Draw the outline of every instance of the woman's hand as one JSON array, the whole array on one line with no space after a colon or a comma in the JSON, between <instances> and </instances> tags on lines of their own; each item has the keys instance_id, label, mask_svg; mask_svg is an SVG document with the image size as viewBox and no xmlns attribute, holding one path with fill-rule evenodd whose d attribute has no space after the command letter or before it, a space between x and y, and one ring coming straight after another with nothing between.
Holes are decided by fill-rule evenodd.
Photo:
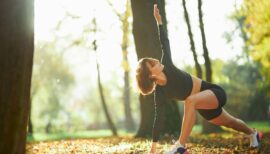
<instances>
[{"instance_id":1,"label":"woman's hand","mask_svg":"<svg viewBox=\"0 0 270 154\"><path fill-rule=\"evenodd\" d=\"M157 154L156 148L156 144L158 143L154 142L153 142L151 147L151 151L150 149L149 154Z\"/></svg>"},{"instance_id":2,"label":"woman's hand","mask_svg":"<svg viewBox=\"0 0 270 154\"><path fill-rule=\"evenodd\" d=\"M150 149L149 154L157 154L157 153L156 149L152 149L151 147L151 151Z\"/></svg>"},{"instance_id":3,"label":"woman's hand","mask_svg":"<svg viewBox=\"0 0 270 154\"><path fill-rule=\"evenodd\" d=\"M158 25L162 25L162 21L160 13L159 14L159 10L156 3L155 5L154 3L154 13L153 13L156 21Z\"/></svg>"}]
</instances>

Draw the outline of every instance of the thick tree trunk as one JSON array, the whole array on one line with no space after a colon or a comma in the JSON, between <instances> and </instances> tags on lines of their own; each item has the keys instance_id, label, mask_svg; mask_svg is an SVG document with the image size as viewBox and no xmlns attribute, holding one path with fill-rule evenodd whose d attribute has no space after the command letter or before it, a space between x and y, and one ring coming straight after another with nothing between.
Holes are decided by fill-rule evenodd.
<instances>
[{"instance_id":1,"label":"thick tree trunk","mask_svg":"<svg viewBox=\"0 0 270 154\"><path fill-rule=\"evenodd\" d=\"M155 58L160 59L162 51L161 50L161 46L159 40L157 25L153 15L153 7L155 0L131 0L131 4L133 13L133 33L137 55L138 59L145 57L151 57ZM145 96L140 95L141 121L138 132L136 136L141 137L148 137L152 136L152 132L154 116L154 102L153 95ZM168 100L166 107L166 117L164 129L161 134L169 133L170 134L178 134L181 129L181 119L179 115L179 111L176 102L170 101ZM165 5L163 0L161 0L159 4L160 11L162 15L163 19L163 23L166 27Z\"/></svg>"},{"instance_id":2,"label":"thick tree trunk","mask_svg":"<svg viewBox=\"0 0 270 154\"><path fill-rule=\"evenodd\" d=\"M203 51L203 55L205 62L206 77L206 81L211 82L212 82L212 75L211 62L209 57L208 50L206 43L206 39L205 35L203 19L202 5L202 1L200 0L198 0L198 8L199 18L200 28L202 40ZM210 123L207 121L203 119L202 124L203 128L202 132L205 133L217 132L221 131L221 129L220 127Z\"/></svg>"},{"instance_id":3,"label":"thick tree trunk","mask_svg":"<svg viewBox=\"0 0 270 154\"><path fill-rule=\"evenodd\" d=\"M191 49L193 56L195 64L196 71L197 75L197 77L202 78L202 70L197 58L197 54L196 52L195 45L193 37L193 35L190 23L188 12L186 6L186 1L184 0L182 0L182 4L184 11L184 15L188 30L188 33L190 41Z\"/></svg>"},{"instance_id":4,"label":"thick tree trunk","mask_svg":"<svg viewBox=\"0 0 270 154\"><path fill-rule=\"evenodd\" d=\"M30 96L31 78L33 61L34 41L34 25L33 21L34 17L34 2L31 0L20 1L10 0L4 0L0 2L0 11L1 9L0 18L0 52L1 50L0 63L0 119L1 124L0 131L0 153L7 154L20 154L25 153L25 149L27 129L27 123L29 115L30 101Z\"/></svg>"}]
</instances>

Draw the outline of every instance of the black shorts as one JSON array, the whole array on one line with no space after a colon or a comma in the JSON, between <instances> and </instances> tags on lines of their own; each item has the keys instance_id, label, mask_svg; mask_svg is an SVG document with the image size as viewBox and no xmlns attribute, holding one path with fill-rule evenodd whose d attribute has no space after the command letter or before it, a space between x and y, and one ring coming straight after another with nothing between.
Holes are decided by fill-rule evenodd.
<instances>
[{"instance_id":1,"label":"black shorts","mask_svg":"<svg viewBox=\"0 0 270 154\"><path fill-rule=\"evenodd\" d=\"M226 95L225 91L219 86L215 84L209 83L211 82L202 81L201 87L200 91L209 90L211 90L215 95L219 103L217 108L215 109L197 109L197 110L203 118L204 117L206 120L210 120L214 118L219 116L222 112L222 108L226 103L227 98Z\"/></svg>"}]
</instances>

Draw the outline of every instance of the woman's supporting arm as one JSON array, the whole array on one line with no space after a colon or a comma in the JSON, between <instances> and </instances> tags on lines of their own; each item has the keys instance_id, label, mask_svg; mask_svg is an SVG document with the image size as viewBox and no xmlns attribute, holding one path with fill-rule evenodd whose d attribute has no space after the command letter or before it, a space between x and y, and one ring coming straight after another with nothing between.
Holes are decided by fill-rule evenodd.
<instances>
[{"instance_id":1,"label":"woman's supporting arm","mask_svg":"<svg viewBox=\"0 0 270 154\"><path fill-rule=\"evenodd\" d=\"M153 127L152 134L152 144L151 151L154 152L156 151L156 145L158 141L160 138L160 133L163 129L164 126L165 116L164 104L163 104L165 100L165 96L163 96L160 90L156 89L155 93L154 94L155 112Z\"/></svg>"}]
</instances>

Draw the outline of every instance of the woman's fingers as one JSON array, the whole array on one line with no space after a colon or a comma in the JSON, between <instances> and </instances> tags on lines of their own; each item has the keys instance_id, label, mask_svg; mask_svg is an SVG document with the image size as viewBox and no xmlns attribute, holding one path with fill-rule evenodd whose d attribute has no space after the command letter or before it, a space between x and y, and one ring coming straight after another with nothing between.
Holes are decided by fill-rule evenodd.
<instances>
[{"instance_id":1,"label":"woman's fingers","mask_svg":"<svg viewBox=\"0 0 270 154\"><path fill-rule=\"evenodd\" d=\"M154 13L153 13L156 20L158 24L162 24L161 17L159 13L159 8L158 10L157 4L154 4Z\"/></svg>"},{"instance_id":2,"label":"woman's fingers","mask_svg":"<svg viewBox=\"0 0 270 154\"><path fill-rule=\"evenodd\" d=\"M157 4L154 4L154 13L159 13L159 8L158 10Z\"/></svg>"}]
</instances>

